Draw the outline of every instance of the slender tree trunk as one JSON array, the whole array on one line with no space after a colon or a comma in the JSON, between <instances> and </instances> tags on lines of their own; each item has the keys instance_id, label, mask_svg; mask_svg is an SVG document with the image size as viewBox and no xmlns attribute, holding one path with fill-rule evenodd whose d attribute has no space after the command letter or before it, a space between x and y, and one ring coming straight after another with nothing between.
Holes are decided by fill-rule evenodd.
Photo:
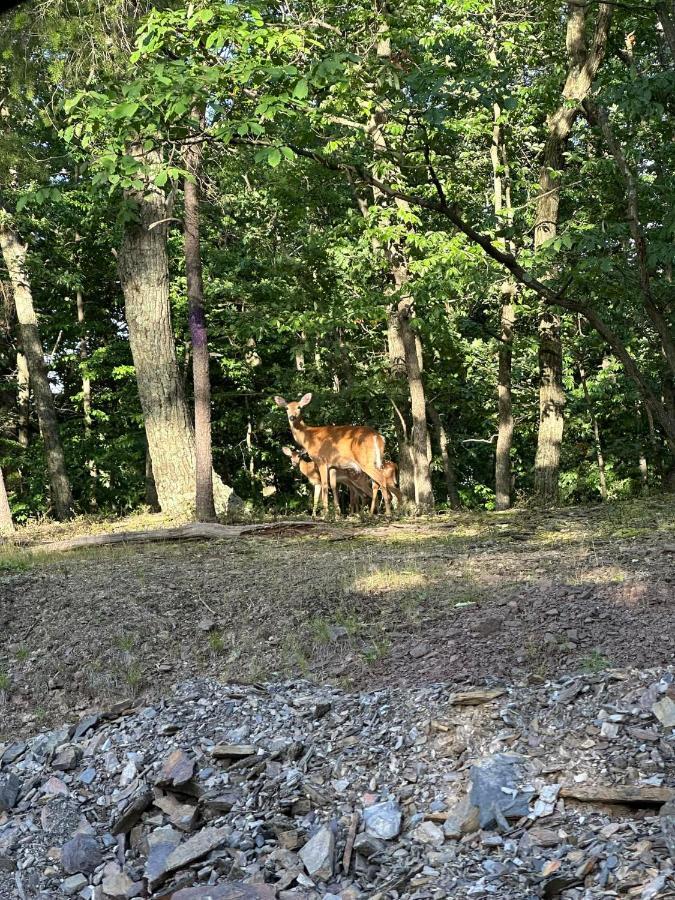
<instances>
[{"instance_id":1,"label":"slender tree trunk","mask_svg":"<svg viewBox=\"0 0 675 900\"><path fill-rule=\"evenodd\" d=\"M3 473L0 467L0 534L7 534L13 532L14 528Z\"/></svg>"},{"instance_id":2,"label":"slender tree trunk","mask_svg":"<svg viewBox=\"0 0 675 900\"><path fill-rule=\"evenodd\" d=\"M63 521L73 516L73 502L71 488L66 469L53 396L50 387L29 283L25 268L27 248L9 226L0 226L0 246L12 285L22 345L26 358L41 432L45 447L52 498L57 518Z\"/></svg>"},{"instance_id":3,"label":"slender tree trunk","mask_svg":"<svg viewBox=\"0 0 675 900\"><path fill-rule=\"evenodd\" d=\"M399 487L406 504L413 504L415 500L415 473L413 455L409 435L409 425L406 414L401 409L400 397L396 395L394 414L394 424L397 436L399 452ZM405 350L402 342L400 323L397 311L392 308L388 313L387 341L388 345L389 369L393 383L398 387L406 378Z\"/></svg>"},{"instance_id":4,"label":"slender tree trunk","mask_svg":"<svg viewBox=\"0 0 675 900\"><path fill-rule=\"evenodd\" d=\"M409 297L405 297L399 302L398 311L401 337L405 353L406 374L410 396L413 430L411 446L415 476L415 502L418 509L425 512L433 510L434 502L430 472L430 462L427 451L428 443L428 431L426 415L426 399L421 367L418 355L415 334L410 321L412 314L412 304Z\"/></svg>"},{"instance_id":5,"label":"slender tree trunk","mask_svg":"<svg viewBox=\"0 0 675 900\"><path fill-rule=\"evenodd\" d=\"M200 239L199 179L201 172L202 145L195 143L185 150L185 168L192 177L184 180L184 214L185 256L190 330L192 341L196 462L196 517L198 521L214 521L216 517L213 492L209 358L204 302ZM197 110L192 114L203 119Z\"/></svg>"},{"instance_id":6,"label":"slender tree trunk","mask_svg":"<svg viewBox=\"0 0 675 900\"><path fill-rule=\"evenodd\" d=\"M500 343L498 353L498 434L496 446L495 473L495 506L498 511L510 508L512 484L511 449L513 440L514 424L512 408L512 360L513 328L515 319L514 306L509 302L503 302L501 306L500 321Z\"/></svg>"},{"instance_id":7,"label":"slender tree trunk","mask_svg":"<svg viewBox=\"0 0 675 900\"><path fill-rule=\"evenodd\" d=\"M130 191L128 197L138 204L138 221L126 225L118 256L118 269L124 296L130 343L159 503L163 511L182 512L194 508L196 489L195 473L196 463L194 435L177 362L170 310L167 246L167 219L171 217L172 205L171 198L148 181L143 191ZM214 490L217 509L226 511L233 492L214 474ZM158 158L149 154L145 161L151 167L158 164Z\"/></svg>"},{"instance_id":8,"label":"slender tree trunk","mask_svg":"<svg viewBox=\"0 0 675 900\"><path fill-rule=\"evenodd\" d=\"M25 448L29 446L30 396L30 379L27 358L20 348L16 354L17 372L17 438L20 445Z\"/></svg>"},{"instance_id":9,"label":"slender tree trunk","mask_svg":"<svg viewBox=\"0 0 675 900\"><path fill-rule=\"evenodd\" d=\"M515 285L511 280L502 284L502 300L500 312L500 341L498 351L498 433L495 458L495 506L498 511L510 508L512 483L511 458L514 426L512 410L512 362L513 328L515 320L515 309L512 301L515 294ZM505 194L507 207L511 207L509 168L501 120L501 108L496 102L493 107L493 131L490 152L493 172L494 206L496 217L502 213ZM507 213L507 221L511 224L512 214ZM496 54L492 54L496 63ZM511 247L511 253L516 249Z\"/></svg>"},{"instance_id":10,"label":"slender tree trunk","mask_svg":"<svg viewBox=\"0 0 675 900\"><path fill-rule=\"evenodd\" d=\"M599 427L597 421L588 389L586 375L584 369L580 367L579 372L580 380L582 385L585 401L593 431L595 448L599 474L599 484L601 497L604 502L608 497L605 468L605 464Z\"/></svg>"},{"instance_id":11,"label":"slender tree trunk","mask_svg":"<svg viewBox=\"0 0 675 900\"><path fill-rule=\"evenodd\" d=\"M568 72L562 92L563 102L550 118L539 179L539 193L537 202L534 245L536 250L557 234L560 198L560 172L563 167L563 154L570 134L580 110L580 105L587 96L605 52L612 14L612 7L606 3L599 4L592 47L588 49L586 37L586 4L569 2L566 42L568 59ZM540 422L535 467L535 493L539 502L547 505L557 503L560 459L564 426L563 413L565 398L562 380L563 360L559 315L549 310L541 312L539 326Z\"/></svg>"},{"instance_id":12,"label":"slender tree trunk","mask_svg":"<svg viewBox=\"0 0 675 900\"><path fill-rule=\"evenodd\" d=\"M453 462L450 455L449 448L449 439L441 418L434 404L428 403L428 413L437 437L444 473L444 478L446 487L447 499L449 506L453 509L457 509L461 508L461 503L457 487L456 477Z\"/></svg>"}]
</instances>

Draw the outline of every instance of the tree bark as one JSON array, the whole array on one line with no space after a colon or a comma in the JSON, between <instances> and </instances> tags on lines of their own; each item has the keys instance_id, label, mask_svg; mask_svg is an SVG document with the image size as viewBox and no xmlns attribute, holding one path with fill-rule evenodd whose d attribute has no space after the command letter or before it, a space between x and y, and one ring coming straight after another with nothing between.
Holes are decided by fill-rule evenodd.
<instances>
[{"instance_id":1,"label":"tree bark","mask_svg":"<svg viewBox=\"0 0 675 900\"><path fill-rule=\"evenodd\" d=\"M401 382L405 382L406 375L405 352L401 335L400 323L397 311L391 308L388 312L387 342L388 346L389 370L393 384L397 387L395 400L391 401L394 405L394 424L396 432L399 451L399 487L406 504L413 504L415 500L415 477L413 456L409 436L409 424L406 416L400 407L399 388L403 391Z\"/></svg>"},{"instance_id":2,"label":"tree bark","mask_svg":"<svg viewBox=\"0 0 675 900\"><path fill-rule=\"evenodd\" d=\"M0 226L0 246L12 286L23 351L26 357L40 428L45 447L52 499L57 518L63 521L73 517L73 501L57 419L54 400L49 383L30 286L25 267L27 248L12 228L5 224Z\"/></svg>"},{"instance_id":3,"label":"tree bark","mask_svg":"<svg viewBox=\"0 0 675 900\"><path fill-rule=\"evenodd\" d=\"M461 508L461 502L458 491L456 477L453 462L450 456L449 447L450 442L446 431L439 414L434 404L428 402L428 412L434 429L436 433L440 453L443 466L448 505L453 509L457 509Z\"/></svg>"},{"instance_id":4,"label":"tree bark","mask_svg":"<svg viewBox=\"0 0 675 900\"><path fill-rule=\"evenodd\" d=\"M599 474L599 484L601 497L604 502L608 499L608 493L606 479L604 456L599 428L588 389L586 376L584 368L579 367L579 375L582 386L585 401L593 431L595 448Z\"/></svg>"},{"instance_id":5,"label":"tree bark","mask_svg":"<svg viewBox=\"0 0 675 900\"><path fill-rule=\"evenodd\" d=\"M30 412L30 378L27 359L21 349L18 349L16 357L17 371L17 439L19 444L25 448L29 446L30 434L29 430Z\"/></svg>"},{"instance_id":6,"label":"tree bark","mask_svg":"<svg viewBox=\"0 0 675 900\"><path fill-rule=\"evenodd\" d=\"M574 123L580 111L580 104L587 96L605 52L612 14L611 5L600 2L592 48L588 49L586 38L586 4L569 2L566 41L568 61L568 72L562 92L563 102L550 118L540 173L534 239L535 251L556 235L559 215L560 193L559 173L563 167L563 154ZM539 325L540 420L535 466L535 494L540 503L547 504L557 503L560 459L564 426L563 412L565 400L562 378L563 366L560 319L557 313L547 310L541 313Z\"/></svg>"},{"instance_id":7,"label":"tree bark","mask_svg":"<svg viewBox=\"0 0 675 900\"><path fill-rule=\"evenodd\" d=\"M126 224L118 256L118 271L124 295L130 343L159 503L163 511L177 513L193 510L196 491L195 470L196 466L194 433L185 398L176 355L170 308L167 245L168 220L172 210L172 199L147 178L144 189L128 191L128 197L137 204L137 220ZM225 512L234 492L214 474L214 494L218 510ZM144 161L150 170L159 163L157 154L148 154Z\"/></svg>"},{"instance_id":8,"label":"tree bark","mask_svg":"<svg viewBox=\"0 0 675 900\"><path fill-rule=\"evenodd\" d=\"M152 512L159 512L160 508L154 476L153 469L152 460L146 438L145 443L145 504L149 507Z\"/></svg>"},{"instance_id":9,"label":"tree bark","mask_svg":"<svg viewBox=\"0 0 675 900\"><path fill-rule=\"evenodd\" d=\"M3 473L0 467L0 534L7 534L13 532L14 528Z\"/></svg>"},{"instance_id":10,"label":"tree bark","mask_svg":"<svg viewBox=\"0 0 675 900\"><path fill-rule=\"evenodd\" d=\"M657 14L663 30L664 35L669 47L671 54L675 60L675 3L667 0L661 0L661 2L657 2L656 7Z\"/></svg>"},{"instance_id":11,"label":"tree bark","mask_svg":"<svg viewBox=\"0 0 675 900\"><path fill-rule=\"evenodd\" d=\"M195 506L197 521L215 521L216 515L214 501L212 470L212 452L209 357L204 299L200 239L200 204L198 180L201 172L202 147L196 143L185 149L185 169L193 177L184 179L184 222L186 275L189 306L189 323L192 342L195 444L196 452L196 491ZM199 119L203 118L197 110L192 113Z\"/></svg>"}]
</instances>

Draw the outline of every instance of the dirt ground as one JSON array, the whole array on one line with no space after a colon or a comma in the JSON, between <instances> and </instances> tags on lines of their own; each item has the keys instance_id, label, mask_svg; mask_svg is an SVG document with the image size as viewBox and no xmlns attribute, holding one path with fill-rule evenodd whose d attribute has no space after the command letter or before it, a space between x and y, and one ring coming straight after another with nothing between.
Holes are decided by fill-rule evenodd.
<instances>
[{"instance_id":1,"label":"dirt ground","mask_svg":"<svg viewBox=\"0 0 675 900\"><path fill-rule=\"evenodd\" d=\"M153 698L185 678L204 674L232 681L257 682L297 675L350 688L436 682L479 683L627 666L652 667L675 662L675 498L539 513L528 510L481 514L458 513L425 520L370 524L348 523L301 535L162 545L134 545L57 554L10 544L0 547L0 739L35 731L74 718L91 707L106 707L124 698ZM30 533L31 540L54 538L54 528Z\"/></svg>"}]
</instances>

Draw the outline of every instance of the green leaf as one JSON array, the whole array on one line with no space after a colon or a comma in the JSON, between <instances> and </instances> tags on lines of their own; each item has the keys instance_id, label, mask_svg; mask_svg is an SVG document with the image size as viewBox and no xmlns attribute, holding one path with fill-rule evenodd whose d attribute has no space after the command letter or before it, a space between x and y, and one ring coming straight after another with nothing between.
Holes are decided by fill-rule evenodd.
<instances>
[{"instance_id":1,"label":"green leaf","mask_svg":"<svg viewBox=\"0 0 675 900\"><path fill-rule=\"evenodd\" d=\"M297 99L303 99L307 97L308 93L308 82L306 78L302 78L297 82L293 91L293 97Z\"/></svg>"},{"instance_id":2,"label":"green leaf","mask_svg":"<svg viewBox=\"0 0 675 900\"><path fill-rule=\"evenodd\" d=\"M278 166L281 160L281 152L278 148L274 148L269 151L267 158L267 161L270 166L274 168Z\"/></svg>"},{"instance_id":3,"label":"green leaf","mask_svg":"<svg viewBox=\"0 0 675 900\"><path fill-rule=\"evenodd\" d=\"M137 111L140 105L138 102L128 100L116 105L112 110L110 114L113 119L131 118Z\"/></svg>"}]
</instances>

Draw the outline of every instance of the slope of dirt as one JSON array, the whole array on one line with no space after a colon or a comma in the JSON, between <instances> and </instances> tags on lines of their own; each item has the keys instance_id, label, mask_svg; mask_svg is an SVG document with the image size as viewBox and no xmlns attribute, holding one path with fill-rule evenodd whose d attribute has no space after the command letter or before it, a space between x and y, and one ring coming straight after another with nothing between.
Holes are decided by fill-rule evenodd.
<instances>
[{"instance_id":1,"label":"slope of dirt","mask_svg":"<svg viewBox=\"0 0 675 900\"><path fill-rule=\"evenodd\" d=\"M197 676L252 683L301 675L315 681L332 681L344 689L439 682L465 683L532 675L543 678L578 671L595 672L610 666L647 668L675 662L675 501L662 499L540 514L528 510L478 515L462 514L372 526L345 524L322 534L183 544L103 548L66 554L0 549L0 737L14 737L72 718L78 712L129 697L156 698L178 681Z\"/></svg>"}]
</instances>

